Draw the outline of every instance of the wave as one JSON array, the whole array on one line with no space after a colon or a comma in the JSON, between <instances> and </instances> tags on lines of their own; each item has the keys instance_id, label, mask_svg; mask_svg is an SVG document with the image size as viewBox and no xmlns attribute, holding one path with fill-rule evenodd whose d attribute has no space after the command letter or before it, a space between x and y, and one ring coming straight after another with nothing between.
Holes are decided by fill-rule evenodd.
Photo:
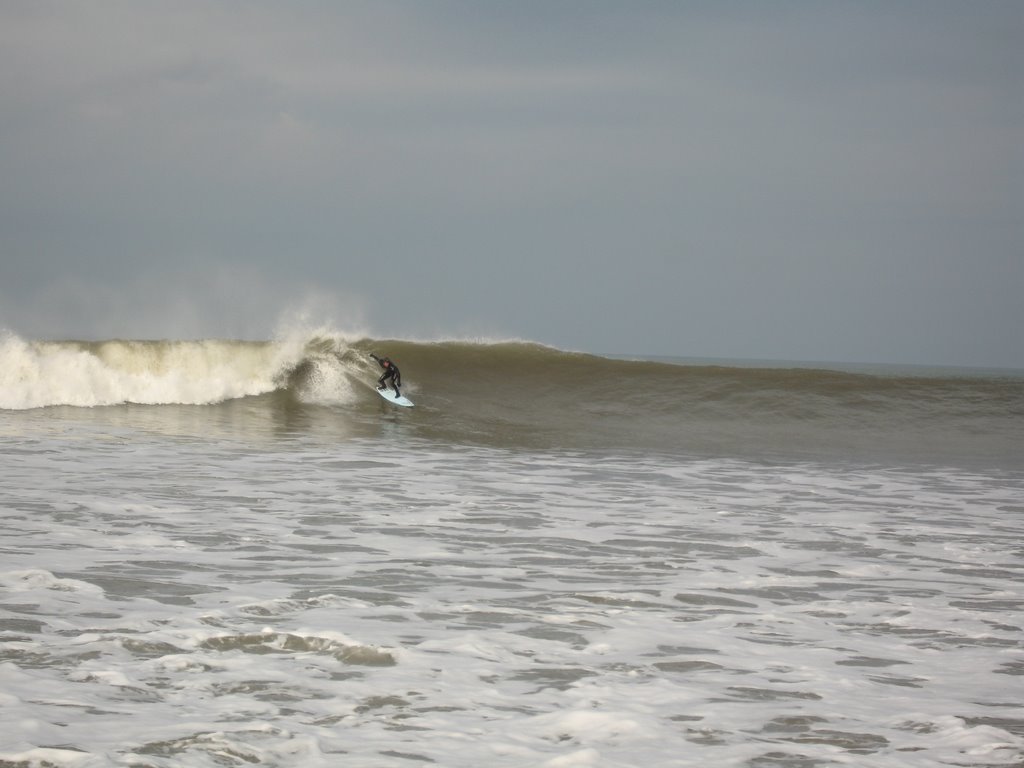
<instances>
[{"instance_id":1,"label":"wave","mask_svg":"<svg viewBox=\"0 0 1024 768\"><path fill-rule=\"evenodd\" d=\"M315 420L338 419L374 428L380 421L382 402L371 390L380 371L369 357L371 351L391 356L402 369L404 389L420 406L403 419L414 436L444 441L574 448L611 447L765 455L797 449L805 455L840 449L871 455L896 446L905 453L973 454L1024 462L1024 380L1018 376L931 376L885 375L802 368L751 368L618 359L564 351L525 341L417 341L359 338L320 329L270 341L194 340L136 341L27 341L10 334L0 340L0 409L19 411L58 406L98 407L125 404L206 406L245 400L260 412L292 415L307 406L327 406Z\"/></svg>"},{"instance_id":2,"label":"wave","mask_svg":"<svg viewBox=\"0 0 1024 768\"><path fill-rule=\"evenodd\" d=\"M306 356L300 345L211 340L197 341L168 341L30 342L8 335L0 344L0 408L19 410L59 405L91 407L127 403L154 404L209 404L273 391L282 386L282 377Z\"/></svg>"},{"instance_id":3,"label":"wave","mask_svg":"<svg viewBox=\"0 0 1024 768\"><path fill-rule=\"evenodd\" d=\"M506 373L510 363L525 373L527 356L550 349L530 342L492 342L483 340L459 342L384 342L321 330L269 341L215 340L185 340L28 341L9 333L0 338L0 410L24 410L56 406L94 407L127 404L164 405L209 405L281 391L300 403L345 405L356 400L359 385L374 382L379 372L368 353L386 348L397 360L409 359L421 378L432 374L444 376L445 371Z\"/></svg>"}]
</instances>

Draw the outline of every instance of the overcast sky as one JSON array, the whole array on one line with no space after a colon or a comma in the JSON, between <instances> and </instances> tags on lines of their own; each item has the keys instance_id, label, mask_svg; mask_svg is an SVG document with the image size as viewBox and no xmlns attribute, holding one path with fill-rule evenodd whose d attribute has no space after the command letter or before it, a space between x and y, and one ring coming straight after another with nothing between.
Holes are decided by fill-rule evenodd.
<instances>
[{"instance_id":1,"label":"overcast sky","mask_svg":"<svg viewBox=\"0 0 1024 768\"><path fill-rule=\"evenodd\" d=\"M589 352L1024 367L1024 2L678 2L547 0L504 2L191 2L6 0L0 3L0 326L27 338L270 337L288 316L305 311L311 322L384 336L522 338Z\"/></svg>"}]
</instances>

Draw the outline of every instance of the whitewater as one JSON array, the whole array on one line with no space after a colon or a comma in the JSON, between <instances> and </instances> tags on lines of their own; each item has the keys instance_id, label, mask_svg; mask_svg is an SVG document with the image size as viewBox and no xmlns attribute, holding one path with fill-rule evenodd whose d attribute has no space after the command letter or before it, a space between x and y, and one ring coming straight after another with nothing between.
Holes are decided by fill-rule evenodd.
<instances>
[{"instance_id":1,"label":"whitewater","mask_svg":"<svg viewBox=\"0 0 1024 768\"><path fill-rule=\"evenodd\" d=\"M0 766L610 766L877 767L1018 766L1024 762L1024 458L1024 380L1014 372L856 373L835 370L679 365L581 355L523 343L376 340L321 332L279 340L35 342L8 335L0 345ZM376 396L370 350L396 359L418 407L399 411Z\"/></svg>"}]
</instances>

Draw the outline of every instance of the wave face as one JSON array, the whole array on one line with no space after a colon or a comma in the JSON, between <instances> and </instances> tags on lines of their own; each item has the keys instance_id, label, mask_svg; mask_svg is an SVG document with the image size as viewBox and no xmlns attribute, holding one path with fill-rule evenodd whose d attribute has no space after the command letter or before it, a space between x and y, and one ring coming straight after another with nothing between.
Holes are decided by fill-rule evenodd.
<instances>
[{"instance_id":1,"label":"wave face","mask_svg":"<svg viewBox=\"0 0 1024 768\"><path fill-rule=\"evenodd\" d=\"M366 427L371 435L382 419L401 418L402 437L494 445L584 449L612 448L771 458L843 457L884 461L919 458L1024 466L1024 379L1019 377L871 375L824 370L709 366L621 360L562 351L530 343L419 342L346 338L339 334L313 333L283 340L259 342L219 340L167 341L32 342L9 336L0 341L0 408L13 412L59 406L221 406L245 400L248 411L272 420L306 411L320 421ZM404 389L420 406L398 417L371 390L380 369L367 357L371 351L392 356L403 372Z\"/></svg>"}]
</instances>

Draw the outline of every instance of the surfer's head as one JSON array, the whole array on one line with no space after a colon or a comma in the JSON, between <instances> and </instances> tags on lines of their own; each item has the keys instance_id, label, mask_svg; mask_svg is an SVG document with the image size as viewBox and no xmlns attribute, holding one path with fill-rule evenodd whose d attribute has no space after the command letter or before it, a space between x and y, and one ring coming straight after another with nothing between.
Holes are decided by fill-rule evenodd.
<instances>
[{"instance_id":1,"label":"surfer's head","mask_svg":"<svg viewBox=\"0 0 1024 768\"><path fill-rule=\"evenodd\" d=\"M384 358L383 358L382 362L384 366L389 366L391 363L390 358L386 357Z\"/></svg>"}]
</instances>

